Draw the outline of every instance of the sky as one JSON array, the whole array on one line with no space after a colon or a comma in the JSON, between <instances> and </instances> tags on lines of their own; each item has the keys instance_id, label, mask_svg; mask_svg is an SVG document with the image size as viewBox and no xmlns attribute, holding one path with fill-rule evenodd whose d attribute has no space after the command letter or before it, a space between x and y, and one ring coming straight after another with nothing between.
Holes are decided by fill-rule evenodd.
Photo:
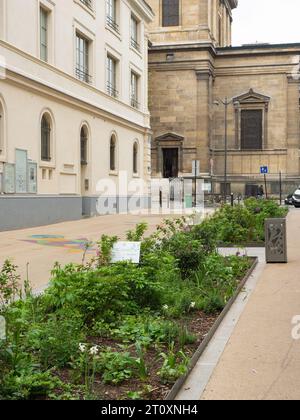
<instances>
[{"instance_id":1,"label":"sky","mask_svg":"<svg viewBox=\"0 0 300 420\"><path fill-rule=\"evenodd\" d=\"M300 0L239 0L239 6L233 13L233 45L239 45L259 42L260 43L300 43Z\"/></svg>"}]
</instances>

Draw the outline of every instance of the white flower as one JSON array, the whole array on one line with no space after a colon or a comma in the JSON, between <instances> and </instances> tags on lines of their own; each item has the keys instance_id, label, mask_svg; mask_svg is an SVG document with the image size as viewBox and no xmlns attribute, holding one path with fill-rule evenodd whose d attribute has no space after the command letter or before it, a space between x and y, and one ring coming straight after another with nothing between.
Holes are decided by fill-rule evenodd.
<instances>
[{"instance_id":1,"label":"white flower","mask_svg":"<svg viewBox=\"0 0 300 420\"><path fill-rule=\"evenodd\" d=\"M196 304L196 302L191 302L190 308L193 309L195 308Z\"/></svg>"},{"instance_id":2,"label":"white flower","mask_svg":"<svg viewBox=\"0 0 300 420\"><path fill-rule=\"evenodd\" d=\"M95 346L90 349L90 354L91 356L95 356L97 355L99 351L98 346Z\"/></svg>"},{"instance_id":3,"label":"white flower","mask_svg":"<svg viewBox=\"0 0 300 420\"><path fill-rule=\"evenodd\" d=\"M85 353L86 349L86 345L81 343L79 345L79 349L81 353Z\"/></svg>"},{"instance_id":4,"label":"white flower","mask_svg":"<svg viewBox=\"0 0 300 420\"><path fill-rule=\"evenodd\" d=\"M164 311L167 311L169 309L168 305L164 305L163 308Z\"/></svg>"}]
</instances>

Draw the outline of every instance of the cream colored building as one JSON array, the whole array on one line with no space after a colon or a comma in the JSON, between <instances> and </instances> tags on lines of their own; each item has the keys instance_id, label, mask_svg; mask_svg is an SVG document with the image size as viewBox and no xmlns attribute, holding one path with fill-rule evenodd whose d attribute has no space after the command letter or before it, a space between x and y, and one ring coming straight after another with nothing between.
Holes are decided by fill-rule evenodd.
<instances>
[{"instance_id":1,"label":"cream colored building","mask_svg":"<svg viewBox=\"0 0 300 420\"><path fill-rule=\"evenodd\" d=\"M225 164L227 155L227 170L228 192L253 194L264 179L260 174L261 167L268 167L267 183L269 192L278 194L279 176L281 171L286 193L300 183L300 161L299 78L300 44L280 45L249 45L238 47L231 47L232 10L238 6L238 0L148 0L155 13L155 18L150 29L151 48L149 53L151 126L153 131L152 154L152 173L154 177L188 177L192 172L192 160L200 160L201 175L206 181L208 191L211 183L214 192L218 193L225 189ZM229 101L227 109L227 153L225 143L225 108L222 102Z\"/></svg>"},{"instance_id":2,"label":"cream colored building","mask_svg":"<svg viewBox=\"0 0 300 420\"><path fill-rule=\"evenodd\" d=\"M115 194L108 191L110 211L126 211L129 196L119 189L119 180L126 174L129 182L133 180L150 180L150 149L149 145L150 119L148 108L148 38L146 26L153 20L153 12L144 0L0 0L0 53L2 69L0 75L0 171L1 182L0 209L0 230L79 218L96 214L97 199L99 195L99 181L103 181L100 189L108 183L117 186ZM147 188L139 192L140 206L148 205Z\"/></svg>"}]
</instances>

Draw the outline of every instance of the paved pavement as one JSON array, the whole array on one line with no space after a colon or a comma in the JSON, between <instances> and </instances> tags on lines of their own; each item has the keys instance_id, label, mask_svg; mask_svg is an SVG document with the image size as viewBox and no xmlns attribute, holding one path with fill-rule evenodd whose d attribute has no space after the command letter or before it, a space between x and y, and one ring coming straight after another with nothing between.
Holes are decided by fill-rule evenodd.
<instances>
[{"instance_id":1,"label":"paved pavement","mask_svg":"<svg viewBox=\"0 0 300 420\"><path fill-rule=\"evenodd\" d=\"M300 341L292 338L292 320L295 316L300 315L300 212L292 209L288 217L288 245L289 263L282 265L277 264L265 266L260 275L256 286L235 328L203 393L199 392L195 399L211 400L300 400Z\"/></svg>"},{"instance_id":2,"label":"paved pavement","mask_svg":"<svg viewBox=\"0 0 300 420\"><path fill-rule=\"evenodd\" d=\"M12 260L19 268L19 272L23 280L27 278L27 270L33 289L37 292L41 291L48 285L51 271L55 262L65 265L72 262L79 263L82 261L85 245L87 241L95 242L99 240L103 234L110 235L116 235L121 239L125 239L126 232L134 228L137 223L143 222L147 222L149 227L148 234L151 234L162 221L164 219L171 217L180 217L181 213L169 216L166 210L164 215L149 215L148 213L136 215L119 215L98 217L76 221L60 223L53 225L7 232L0 232L0 268L6 259ZM86 255L87 260L96 255L95 244L92 249ZM214 210L208 210L204 213L210 213ZM188 210L187 215L192 214Z\"/></svg>"}]
</instances>

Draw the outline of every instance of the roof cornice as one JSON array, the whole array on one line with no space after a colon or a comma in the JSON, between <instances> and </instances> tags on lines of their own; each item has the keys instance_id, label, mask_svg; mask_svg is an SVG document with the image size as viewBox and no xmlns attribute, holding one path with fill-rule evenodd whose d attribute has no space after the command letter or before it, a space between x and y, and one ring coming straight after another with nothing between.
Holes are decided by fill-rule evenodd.
<instances>
[{"instance_id":1,"label":"roof cornice","mask_svg":"<svg viewBox=\"0 0 300 420\"><path fill-rule=\"evenodd\" d=\"M149 23L154 20L154 13L152 9L149 5L145 0L128 0L130 4L142 14L145 20Z\"/></svg>"}]
</instances>

